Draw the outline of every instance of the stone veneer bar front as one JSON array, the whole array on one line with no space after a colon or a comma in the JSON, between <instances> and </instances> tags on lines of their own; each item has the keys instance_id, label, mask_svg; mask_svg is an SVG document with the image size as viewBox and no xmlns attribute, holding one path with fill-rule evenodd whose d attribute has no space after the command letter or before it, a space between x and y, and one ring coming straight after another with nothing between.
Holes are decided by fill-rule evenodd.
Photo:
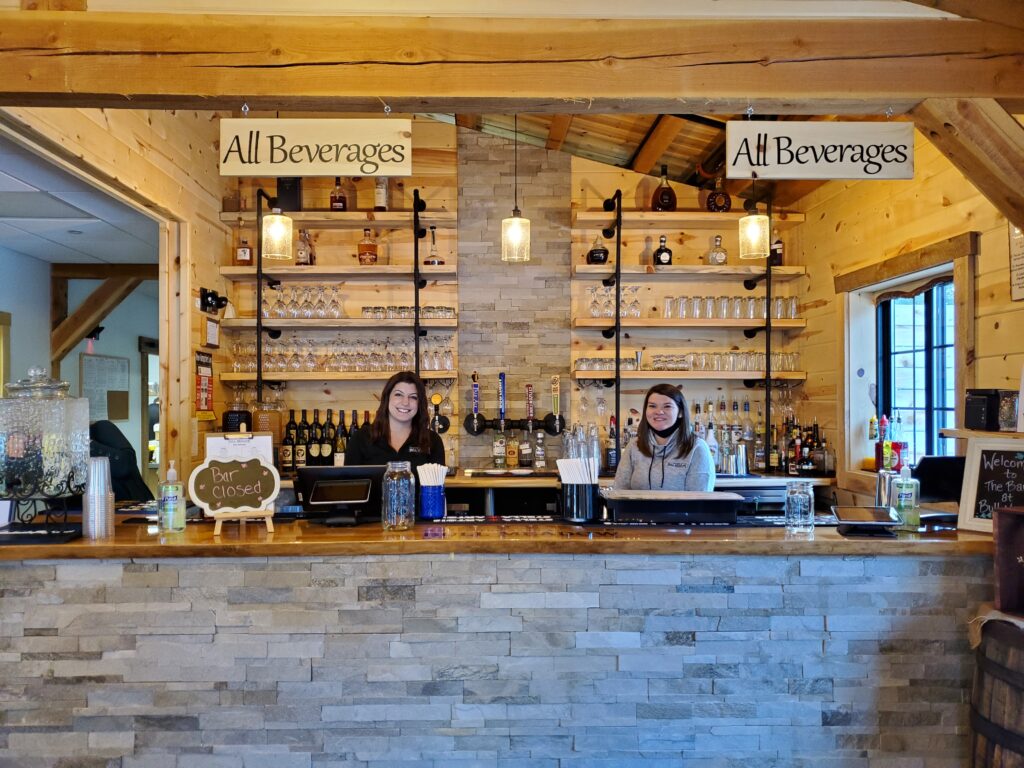
<instances>
[{"instance_id":1,"label":"stone veneer bar front","mask_svg":"<svg viewBox=\"0 0 1024 768\"><path fill-rule=\"evenodd\" d=\"M674 535L676 552L628 554L622 541L576 528L581 538L554 534L533 544L553 552L504 552L494 526L465 527L447 548L418 553L414 542L437 541L438 532L419 528L394 546L407 554L300 554L302 536L284 525L273 538L253 526L227 531L221 556L193 557L190 540L210 536L205 525L176 542L135 544L144 555L119 554L146 536L145 526L120 526L115 544L54 547L51 559L14 559L23 548L0 548L0 766L118 766L130 768L524 767L737 766L951 767L967 764L967 704L973 664L965 629L970 613L992 594L991 540L969 534L928 542L846 543L828 531L815 542L786 542L763 535L720 537L679 531L653 536L666 547ZM297 546L293 555L259 555L272 540ZM459 553L470 542L489 542L493 552ZM511 537L543 539L550 531L539 527ZM361 537L386 542L376 530Z\"/></svg>"}]
</instances>

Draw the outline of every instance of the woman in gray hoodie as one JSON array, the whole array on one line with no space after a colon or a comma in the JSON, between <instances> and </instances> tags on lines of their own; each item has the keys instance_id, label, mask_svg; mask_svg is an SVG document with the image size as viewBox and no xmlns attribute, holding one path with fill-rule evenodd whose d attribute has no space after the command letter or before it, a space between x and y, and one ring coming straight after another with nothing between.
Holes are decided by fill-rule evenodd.
<instances>
[{"instance_id":1,"label":"woman in gray hoodie","mask_svg":"<svg viewBox=\"0 0 1024 768\"><path fill-rule=\"evenodd\" d=\"M650 490L714 491L715 468L707 442L695 435L691 425L685 398L676 386L660 382L649 389L644 400L644 416L640 423L636 439L626 446L616 472L614 483L615 489Z\"/></svg>"}]
</instances>

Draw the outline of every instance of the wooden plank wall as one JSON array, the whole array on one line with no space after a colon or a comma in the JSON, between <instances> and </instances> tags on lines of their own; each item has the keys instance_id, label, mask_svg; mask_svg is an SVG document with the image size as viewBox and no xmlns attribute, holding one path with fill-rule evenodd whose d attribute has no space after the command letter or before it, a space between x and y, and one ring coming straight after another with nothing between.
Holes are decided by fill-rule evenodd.
<instances>
[{"instance_id":1,"label":"wooden plank wall","mask_svg":"<svg viewBox=\"0 0 1024 768\"><path fill-rule=\"evenodd\" d=\"M181 469L187 470L196 456L192 419L194 415L194 349L198 343L199 313L194 307L200 285L222 291L226 288L217 271L217 258L229 249L229 230L217 220L226 187L218 172L216 144L218 137L217 115L211 112L119 110L6 108L0 111L0 118L17 131L46 146L132 204L170 222L170 230L162 237L172 263L162 265L161 334L167 349L162 351L161 374L166 402L166 425L162 430L162 459L176 458ZM178 269L176 248L180 250L185 269ZM223 367L225 353L222 349L215 363ZM179 295L191 299L180 303Z\"/></svg>"},{"instance_id":2,"label":"wooden plank wall","mask_svg":"<svg viewBox=\"0 0 1024 768\"><path fill-rule=\"evenodd\" d=\"M847 271L969 231L981 231L981 244L975 272L976 361L975 386L1017 388L1024 354L1024 304L1011 302L1009 288L1008 235L1006 219L919 133L915 143L915 179L911 181L829 182L798 202L796 207L806 214L806 222L791 231L789 262L804 264L809 272L802 286L802 311L808 318L808 328L797 340L810 377L799 393L798 416L803 420L818 419L832 437L843 419L839 391L842 366L841 312L833 286L833 274ZM850 414L853 448L868 450L866 435L869 413Z\"/></svg>"}]
</instances>

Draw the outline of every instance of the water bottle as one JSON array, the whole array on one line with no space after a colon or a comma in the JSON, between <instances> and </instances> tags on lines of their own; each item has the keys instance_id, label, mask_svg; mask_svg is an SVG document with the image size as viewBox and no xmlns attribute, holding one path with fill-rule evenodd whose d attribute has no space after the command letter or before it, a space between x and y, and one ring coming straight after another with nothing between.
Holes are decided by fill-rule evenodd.
<instances>
[{"instance_id":1,"label":"water bottle","mask_svg":"<svg viewBox=\"0 0 1024 768\"><path fill-rule=\"evenodd\" d=\"M415 517L416 484L409 461L388 462L383 482L383 502L382 517L383 529L387 531L394 530L400 531L409 529L412 525Z\"/></svg>"}]
</instances>

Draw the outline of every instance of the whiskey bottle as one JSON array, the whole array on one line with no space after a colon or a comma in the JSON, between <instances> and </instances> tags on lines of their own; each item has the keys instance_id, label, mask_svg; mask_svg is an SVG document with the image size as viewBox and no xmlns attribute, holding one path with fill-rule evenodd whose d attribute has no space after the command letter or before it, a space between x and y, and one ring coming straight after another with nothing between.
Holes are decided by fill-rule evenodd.
<instances>
[{"instance_id":1,"label":"whiskey bottle","mask_svg":"<svg viewBox=\"0 0 1024 768\"><path fill-rule=\"evenodd\" d=\"M388 210L388 199L389 195L388 184L388 177L382 176L375 177L374 200L374 206L373 210L379 212L383 212Z\"/></svg>"},{"instance_id":2,"label":"whiskey bottle","mask_svg":"<svg viewBox=\"0 0 1024 768\"><path fill-rule=\"evenodd\" d=\"M654 193L652 199L652 211L661 212L671 212L676 210L677 200L675 192L670 185L667 178L668 174L667 165L661 165L661 181Z\"/></svg>"},{"instance_id":3,"label":"whiskey bottle","mask_svg":"<svg viewBox=\"0 0 1024 768\"><path fill-rule=\"evenodd\" d=\"M253 251L250 245L247 237L243 236L239 238L239 242L235 249L234 256L234 266L253 266Z\"/></svg>"},{"instance_id":4,"label":"whiskey bottle","mask_svg":"<svg viewBox=\"0 0 1024 768\"><path fill-rule=\"evenodd\" d=\"M360 265L373 265L377 263L378 257L378 245L375 239L371 235L371 231L368 227L363 229L363 238L359 241L357 249L357 257Z\"/></svg>"},{"instance_id":5,"label":"whiskey bottle","mask_svg":"<svg viewBox=\"0 0 1024 768\"><path fill-rule=\"evenodd\" d=\"M312 266L315 261L312 245L306 229L300 229L296 246L294 259L297 266Z\"/></svg>"},{"instance_id":6,"label":"whiskey bottle","mask_svg":"<svg viewBox=\"0 0 1024 768\"><path fill-rule=\"evenodd\" d=\"M341 185L340 177L335 177L335 185L330 195L330 211L347 211L347 199Z\"/></svg>"},{"instance_id":7,"label":"whiskey bottle","mask_svg":"<svg viewBox=\"0 0 1024 768\"><path fill-rule=\"evenodd\" d=\"M667 238L663 234L659 239L659 247L653 252L653 263L657 266L672 265L672 252L667 246Z\"/></svg>"}]
</instances>

